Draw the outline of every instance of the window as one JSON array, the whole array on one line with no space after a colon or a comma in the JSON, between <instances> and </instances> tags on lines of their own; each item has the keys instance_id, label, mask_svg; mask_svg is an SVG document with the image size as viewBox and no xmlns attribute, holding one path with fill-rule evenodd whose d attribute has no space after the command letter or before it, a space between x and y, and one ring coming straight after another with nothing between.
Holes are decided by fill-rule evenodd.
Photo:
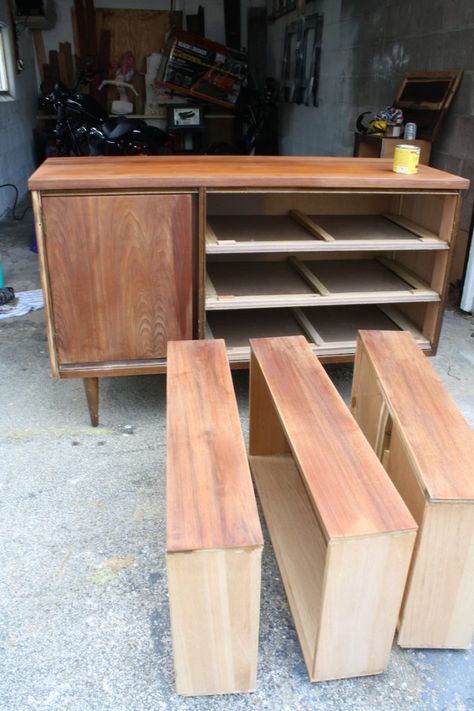
<instances>
[{"instance_id":1,"label":"window","mask_svg":"<svg viewBox=\"0 0 474 711\"><path fill-rule=\"evenodd\" d=\"M7 65L6 61L5 40L5 27L0 22L0 94L7 94L9 91L9 87Z\"/></svg>"}]
</instances>

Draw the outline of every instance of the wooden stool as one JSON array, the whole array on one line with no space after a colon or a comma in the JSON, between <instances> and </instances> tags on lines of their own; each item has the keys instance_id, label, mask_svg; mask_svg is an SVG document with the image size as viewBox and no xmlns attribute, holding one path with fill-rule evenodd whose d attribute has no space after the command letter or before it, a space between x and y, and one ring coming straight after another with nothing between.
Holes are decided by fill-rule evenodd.
<instances>
[{"instance_id":1,"label":"wooden stool","mask_svg":"<svg viewBox=\"0 0 474 711\"><path fill-rule=\"evenodd\" d=\"M306 340L298 337L251 340L250 401L250 462L310 677L314 681L380 673L386 668L395 630L416 534L416 524Z\"/></svg>"},{"instance_id":2,"label":"wooden stool","mask_svg":"<svg viewBox=\"0 0 474 711\"><path fill-rule=\"evenodd\" d=\"M468 648L474 628L474 435L431 366L408 332L360 331L356 357L351 410L418 524L419 531L400 620L398 644L404 647Z\"/></svg>"},{"instance_id":3,"label":"wooden stool","mask_svg":"<svg viewBox=\"0 0 474 711\"><path fill-rule=\"evenodd\" d=\"M223 340L172 342L168 345L167 407L167 568L177 693L187 695L217 694L254 690L256 682L259 619L262 536L231 376Z\"/></svg>"}]
</instances>

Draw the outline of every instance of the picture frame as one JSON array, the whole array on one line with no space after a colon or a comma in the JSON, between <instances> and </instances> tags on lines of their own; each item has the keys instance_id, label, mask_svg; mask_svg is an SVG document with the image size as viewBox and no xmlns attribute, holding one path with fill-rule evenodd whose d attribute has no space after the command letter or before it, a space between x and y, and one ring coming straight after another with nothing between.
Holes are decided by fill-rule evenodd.
<instances>
[{"instance_id":1,"label":"picture frame","mask_svg":"<svg viewBox=\"0 0 474 711\"><path fill-rule=\"evenodd\" d=\"M172 105L168 107L168 129L177 130L196 130L204 128L204 119L202 106L184 104L182 105Z\"/></svg>"}]
</instances>

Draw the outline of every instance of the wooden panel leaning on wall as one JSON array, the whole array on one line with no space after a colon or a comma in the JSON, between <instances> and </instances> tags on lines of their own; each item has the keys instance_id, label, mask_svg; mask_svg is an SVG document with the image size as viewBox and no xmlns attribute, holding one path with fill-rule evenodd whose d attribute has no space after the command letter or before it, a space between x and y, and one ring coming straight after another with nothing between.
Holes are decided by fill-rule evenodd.
<instances>
[{"instance_id":1,"label":"wooden panel leaning on wall","mask_svg":"<svg viewBox=\"0 0 474 711\"><path fill-rule=\"evenodd\" d=\"M210 342L196 341L170 342L168 348L167 402L167 565L172 634L177 693L185 695L199 695L251 691L255 689L258 645L261 556L263 541L228 361L223 340Z\"/></svg>"},{"instance_id":2,"label":"wooden panel leaning on wall","mask_svg":"<svg viewBox=\"0 0 474 711\"><path fill-rule=\"evenodd\" d=\"M311 680L316 681L381 673L387 666L415 538L416 524L309 345L302 336L253 340L250 373L250 463Z\"/></svg>"},{"instance_id":3,"label":"wooden panel leaning on wall","mask_svg":"<svg viewBox=\"0 0 474 711\"><path fill-rule=\"evenodd\" d=\"M474 435L432 367L409 333L381 331L360 331L355 364L352 398L352 412L419 526L416 546L402 609L397 643L402 647L465 648L469 646L474 629L474 483L473 475Z\"/></svg>"}]
</instances>

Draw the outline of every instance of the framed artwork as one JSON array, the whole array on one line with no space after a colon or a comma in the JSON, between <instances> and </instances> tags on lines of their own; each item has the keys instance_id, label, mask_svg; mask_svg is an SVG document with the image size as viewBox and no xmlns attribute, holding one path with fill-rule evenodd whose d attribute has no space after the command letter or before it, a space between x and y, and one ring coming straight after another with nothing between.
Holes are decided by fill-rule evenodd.
<instances>
[{"instance_id":1,"label":"framed artwork","mask_svg":"<svg viewBox=\"0 0 474 711\"><path fill-rule=\"evenodd\" d=\"M183 105L178 106L170 106L168 109L168 128L176 130L183 129L198 129L203 128L204 121L203 116L203 111L201 106Z\"/></svg>"}]
</instances>

